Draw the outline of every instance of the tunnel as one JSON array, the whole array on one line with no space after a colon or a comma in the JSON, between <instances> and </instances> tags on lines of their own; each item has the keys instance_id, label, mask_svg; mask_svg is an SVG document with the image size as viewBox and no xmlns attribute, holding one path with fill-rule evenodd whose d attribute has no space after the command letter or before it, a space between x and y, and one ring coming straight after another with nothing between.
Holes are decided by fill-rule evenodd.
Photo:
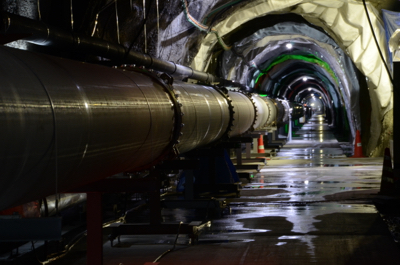
<instances>
[{"instance_id":1,"label":"tunnel","mask_svg":"<svg viewBox=\"0 0 400 265\"><path fill-rule=\"evenodd\" d=\"M146 5L122 1L118 7L110 3L93 5L89 0L71 4L73 10L77 9L72 18L66 2L64 7L44 4L38 9L37 4L8 4L4 1L5 10L23 14L28 17L37 19L43 15L43 21L51 25L75 32L120 44L128 51L138 51L151 56L184 65L243 85L247 91L261 93L276 98L295 98L302 90L303 85L314 89L321 95L331 117L329 123L339 131L342 138L350 142L354 140L357 129L361 132L365 155L370 156L382 155L389 129L383 126L391 114L392 104L390 76L387 72L381 58L373 55L379 54L373 37L375 33L385 59L390 55L385 45L386 37L373 2L370 3L371 9L368 14L375 32L369 31L369 21L361 1L328 4L293 2L277 3L273 1L267 5L255 1L248 5L242 1L229 3L217 2L211 5L206 1L202 3L194 2L191 12L187 2L178 1L164 7L162 2L157 7L149 0ZM27 41L21 40L8 45L20 45L28 49L89 62L100 62L104 64L109 60L125 63L130 60L123 60L124 56L111 58L99 53L87 54L74 50L72 45L61 50L56 49L44 41ZM377 9L396 4L388 0L386 4L378 3ZM140 24L131 22L134 17L143 18ZM370 110L367 112L360 112L359 105ZM209 29L204 29L202 22L211 25ZM183 72L179 79L187 78ZM306 96L308 89L300 94ZM162 16L165 11L168 15Z\"/></svg>"},{"instance_id":2,"label":"tunnel","mask_svg":"<svg viewBox=\"0 0 400 265\"><path fill-rule=\"evenodd\" d=\"M101 0L40 0L34 1L2 0L0 35L2 64L0 68L0 108L3 127L0 136L2 155L0 174L0 216L29 215L27 207L39 208L35 218L64 215L63 209L90 208L89 194L96 189L102 190L103 202L115 199L114 208L127 203L129 191L134 194L149 193L141 197L153 208L153 195L171 188L169 183L176 182L178 194L183 195L188 208L200 205L208 211L211 204L223 205L213 196L202 202L204 194L233 189L239 198L238 180L246 174L248 181L268 182L261 170L253 174L236 170L254 154L268 148L271 160L278 153L287 160L300 159L303 167L309 166L305 160L324 153L325 148L335 150L326 159L338 156L336 147L343 149L343 157L363 157L374 163L386 156L385 149L393 148L395 72L393 66L397 56L399 19L400 3L394 0L381 1L347 0L323 1L297 0L201 0ZM137 187L118 192L124 185L106 189L112 179L139 180ZM262 154L266 172L285 170L285 165L268 169L268 159ZM297 175L287 170L294 188ZM9 241L0 239L0 247L15 239L10 233ZM331 162L313 162L323 168ZM339 166L357 166L357 162L344 164ZM244 219L244 227L253 225ZM232 207L240 206L233 198ZM7 246L7 251L13 251L16 247ZM286 184L271 185L276 189Z\"/></svg>"}]
</instances>

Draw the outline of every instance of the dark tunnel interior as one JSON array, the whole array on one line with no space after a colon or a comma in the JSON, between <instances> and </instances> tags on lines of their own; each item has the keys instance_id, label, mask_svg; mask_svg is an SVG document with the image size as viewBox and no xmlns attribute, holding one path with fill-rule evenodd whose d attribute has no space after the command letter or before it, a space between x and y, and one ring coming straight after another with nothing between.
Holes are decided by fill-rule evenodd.
<instances>
[{"instance_id":1,"label":"dark tunnel interior","mask_svg":"<svg viewBox=\"0 0 400 265\"><path fill-rule=\"evenodd\" d=\"M137 233L161 228L155 225L180 218L186 221L170 227L178 231L175 239L158 240L175 243L168 252L174 251L181 232L188 235L190 245L198 240L197 231L204 229L213 242L239 244L267 240L276 247L285 245L283 239L307 245L307 250L297 249L306 256L315 255L313 241L320 243L318 226L332 228L330 215L354 213L376 214L370 207L371 194L366 194L375 184L378 161L393 142L394 90L393 60L395 53L389 43L396 34L389 32L387 17L400 10L400 0L335 0L331 1L277 0L0 0L0 61L0 139L0 222L10 216L55 217L50 225L59 226L79 221L95 223L109 213L106 221L97 225L113 231L107 238L122 247L115 223L150 221L150 227L128 228ZM20 247L11 235L8 241L0 238L0 258ZM215 214L217 228L211 228L207 219ZM254 254L248 247L242 257L235 257L242 265L248 252ZM327 179L330 173L334 178L351 177L340 181ZM220 208L233 218L222 219ZM87 235L89 229L79 232L79 237ZM30 243L35 250L36 240L24 240ZM356 189L364 193L351 198ZM69 213L78 208L73 218L69 219ZM287 227L279 228L278 224L287 222ZM103 235L96 229L99 242ZM348 162L350 158L367 160ZM176 210L175 202L185 210ZM93 207L93 220L88 212ZM229 204L224 198L229 193Z\"/></svg>"},{"instance_id":2,"label":"dark tunnel interior","mask_svg":"<svg viewBox=\"0 0 400 265\"><path fill-rule=\"evenodd\" d=\"M354 140L356 130L363 130L363 142L368 146L368 137L370 133L368 112L359 112L359 94L366 90L365 77L358 69L341 44L332 38L325 29L311 23L301 15L289 12L277 14L268 14L250 19L236 27L222 38L225 45L214 45L209 55L211 59L207 71L221 77L244 84L249 92L256 92L275 98L288 99L304 104L303 99L314 93L321 98L328 121L341 140L350 142ZM199 42L207 33L187 18L182 11L185 1L162 1L157 4L153 1L126 1L64 1L58 2L42 0L23 3L16 1L3 1L3 10L37 19L56 27L81 34L93 36L123 45L129 51L134 50L190 66L199 48ZM190 17L203 16L202 23L211 28L242 8L247 1L216 1L208 11L206 4L193 1L190 9ZM78 52L61 50L54 47L36 45L27 43L27 48L31 50L78 60L109 65L124 63L122 59L116 60ZM180 21L174 32L169 28L178 13ZM367 108L372 103L367 99L362 102ZM391 2L390 7L395 10L397 3ZM182 49L178 53L172 43ZM254 42L259 42L258 47L251 47ZM266 35L272 39L267 41Z\"/></svg>"}]
</instances>

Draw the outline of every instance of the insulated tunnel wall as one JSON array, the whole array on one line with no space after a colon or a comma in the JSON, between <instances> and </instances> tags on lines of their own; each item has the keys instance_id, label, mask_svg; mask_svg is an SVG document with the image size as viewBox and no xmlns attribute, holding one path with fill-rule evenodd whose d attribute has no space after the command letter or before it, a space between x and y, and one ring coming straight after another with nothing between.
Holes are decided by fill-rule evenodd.
<instances>
[{"instance_id":1,"label":"insulated tunnel wall","mask_svg":"<svg viewBox=\"0 0 400 265\"><path fill-rule=\"evenodd\" d=\"M1 158L0 163L0 210L37 199L122 172L144 168L160 160L175 147L182 153L219 139L224 135L237 136L251 129L255 118L255 108L249 97L235 91L229 91L229 95L208 87L177 82L169 88L160 78L150 73L115 69L57 58L9 48L0 47L0 58L3 63L0 66L0 119L2 126L0 133Z\"/></svg>"}]
</instances>

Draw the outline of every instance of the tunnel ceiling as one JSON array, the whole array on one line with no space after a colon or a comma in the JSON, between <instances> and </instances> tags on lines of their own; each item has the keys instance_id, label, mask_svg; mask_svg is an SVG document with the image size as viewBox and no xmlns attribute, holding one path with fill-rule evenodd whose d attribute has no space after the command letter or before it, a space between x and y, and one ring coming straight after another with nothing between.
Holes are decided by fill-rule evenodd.
<instances>
[{"instance_id":1,"label":"tunnel ceiling","mask_svg":"<svg viewBox=\"0 0 400 265\"><path fill-rule=\"evenodd\" d=\"M312 64L319 76L312 75L309 80L319 79L319 83L329 82L323 88L338 108L344 107L346 111L338 120L346 119L350 125L352 135L362 127L359 106L359 83L355 76L355 67L367 77L372 109L372 124L367 149L369 154L376 146L381 132L381 121L386 113L392 108L392 99L390 78L378 53L368 22L366 13L362 1L253 1L232 12L213 25L213 29L218 32L219 37L229 42L229 49L220 44L217 34L208 34L202 42L198 52L191 65L198 70L219 69L222 75L239 82L248 84L250 88L256 88L274 96L287 95L286 91L300 75L307 77L310 68L306 64ZM368 4L369 14L381 47L386 47L384 32L378 12L372 5ZM267 76L262 81L266 84L258 84L261 73ZM212 66L219 58L221 67ZM297 74L287 75L295 70ZM293 18L295 13L301 18ZM283 14L280 18L277 14ZM247 28L247 34L237 32L246 32Z\"/></svg>"},{"instance_id":2,"label":"tunnel ceiling","mask_svg":"<svg viewBox=\"0 0 400 265\"><path fill-rule=\"evenodd\" d=\"M367 150L368 155L375 149L383 132L381 124L384 117L392 108L392 86L373 39L362 0L341 0L323 1L301 0L255 0L251 1L235 0L230 1L222 0L120 0L116 1L80 0L65 1L43 0L36 1L2 0L3 10L35 19L39 19L54 26L121 44L128 50L140 51L164 59L189 66L196 70L205 71L245 84L249 90L277 97L300 101L311 97L311 94L318 94L335 115L339 115L332 125L344 119L349 122L352 136L362 127L359 106L360 82L365 84L362 74L366 77L372 111ZM383 28L379 13L381 9L400 10L400 3L395 0L374 0L367 3L374 30L377 34L380 47L386 47ZM19 45L29 49L84 61L110 63L107 59L86 54L56 52L27 44L20 40ZM386 58L386 49L382 49Z\"/></svg>"}]
</instances>

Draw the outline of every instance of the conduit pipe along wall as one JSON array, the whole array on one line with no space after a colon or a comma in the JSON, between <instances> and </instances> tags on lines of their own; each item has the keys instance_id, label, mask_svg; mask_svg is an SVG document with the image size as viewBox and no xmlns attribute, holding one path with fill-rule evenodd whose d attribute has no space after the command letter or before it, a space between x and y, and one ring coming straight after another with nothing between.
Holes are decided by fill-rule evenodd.
<instances>
[{"instance_id":1,"label":"conduit pipe along wall","mask_svg":"<svg viewBox=\"0 0 400 265\"><path fill-rule=\"evenodd\" d=\"M127 64L135 64L173 75L181 79L188 78L210 83L219 82L223 82L227 84L235 84L230 81L219 78L211 74L205 72L194 70L192 68L153 57L147 54L144 54L130 50L129 53L123 46L100 39L78 34L57 28L46 24L42 22L4 12L0 12L0 19L3 23L0 32L10 37L17 36L33 44L44 46L51 46L63 50L70 51L74 51L96 55Z\"/></svg>"},{"instance_id":2,"label":"conduit pipe along wall","mask_svg":"<svg viewBox=\"0 0 400 265\"><path fill-rule=\"evenodd\" d=\"M207 144L219 139L224 135L236 136L247 131L254 125L255 108L250 98L238 92L230 91L228 95L209 87L177 82L170 88L152 73L121 70L67 60L4 47L0 47L0 122L1 126L0 135L0 210L37 199L125 171L141 169L162 159L174 149L184 152Z\"/></svg>"}]
</instances>

